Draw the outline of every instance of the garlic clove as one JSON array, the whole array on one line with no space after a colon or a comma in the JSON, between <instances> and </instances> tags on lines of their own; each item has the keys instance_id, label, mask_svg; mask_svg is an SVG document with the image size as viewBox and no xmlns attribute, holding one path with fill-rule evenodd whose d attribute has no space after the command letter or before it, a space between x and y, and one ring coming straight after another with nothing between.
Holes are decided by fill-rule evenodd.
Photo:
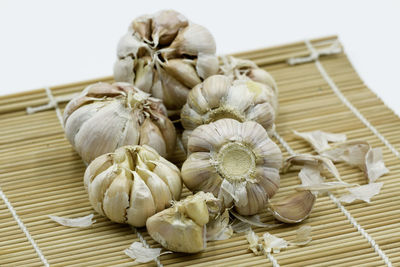
<instances>
[{"instance_id":1,"label":"garlic clove","mask_svg":"<svg viewBox=\"0 0 400 267\"><path fill-rule=\"evenodd\" d=\"M263 166L258 166L256 169L256 175L258 182L263 188L267 194L268 198L272 198L278 190L280 185L280 181L279 170L275 168L270 168Z\"/></svg>"},{"instance_id":2,"label":"garlic clove","mask_svg":"<svg viewBox=\"0 0 400 267\"><path fill-rule=\"evenodd\" d=\"M89 186L96 176L103 172L109 168L113 165L113 160L111 154L107 153L109 154L104 154L92 161L85 171L84 176L84 185L87 192Z\"/></svg>"},{"instance_id":3,"label":"garlic clove","mask_svg":"<svg viewBox=\"0 0 400 267\"><path fill-rule=\"evenodd\" d=\"M187 19L181 14L173 10L161 10L154 15L151 22L152 28L153 29L152 38L155 46L159 45L167 45L171 43L174 39L178 33L180 29L186 27L189 23Z\"/></svg>"},{"instance_id":4,"label":"garlic clove","mask_svg":"<svg viewBox=\"0 0 400 267\"><path fill-rule=\"evenodd\" d=\"M119 42L117 46L117 55L119 59L129 57L133 59L136 59L138 55L140 49L146 49L146 44L143 42L133 34L129 32L128 32L124 35L123 35Z\"/></svg>"},{"instance_id":5,"label":"garlic clove","mask_svg":"<svg viewBox=\"0 0 400 267\"><path fill-rule=\"evenodd\" d=\"M163 94L163 102L167 108L167 109L174 110L180 109L186 102L187 96L188 96L189 88L188 88L182 84L172 76L167 74L161 67L157 67L158 74L162 84Z\"/></svg>"},{"instance_id":6,"label":"garlic clove","mask_svg":"<svg viewBox=\"0 0 400 267\"><path fill-rule=\"evenodd\" d=\"M141 90L145 92L149 93L153 83L153 79L154 65L151 61L150 57L146 57L148 58L141 58L136 61L137 62L136 69L136 73L134 85Z\"/></svg>"},{"instance_id":7,"label":"garlic clove","mask_svg":"<svg viewBox=\"0 0 400 267\"><path fill-rule=\"evenodd\" d=\"M245 84L237 84L239 83L232 85L233 88L229 91L226 97L226 103L229 103L230 106L235 107L236 110L240 113L245 112L254 102L255 94L249 90L249 87Z\"/></svg>"},{"instance_id":8,"label":"garlic clove","mask_svg":"<svg viewBox=\"0 0 400 267\"><path fill-rule=\"evenodd\" d=\"M192 64L187 64L184 60L180 59L171 59L166 62L163 66L165 70L168 74L173 76L180 82L185 86L188 88L192 88L198 84L202 82L201 81L195 69Z\"/></svg>"},{"instance_id":9,"label":"garlic clove","mask_svg":"<svg viewBox=\"0 0 400 267\"><path fill-rule=\"evenodd\" d=\"M203 124L203 118L194 110L189 107L188 104L185 104L182 109L181 112L181 122L184 128L187 129L192 130L199 126Z\"/></svg>"},{"instance_id":10,"label":"garlic clove","mask_svg":"<svg viewBox=\"0 0 400 267\"><path fill-rule=\"evenodd\" d=\"M160 162L156 161L151 161L155 166L153 170L152 171L161 178L164 182L164 183L168 185L170 191L171 191L173 199L174 200L176 201L180 199L180 197L182 189L182 182L179 173L179 171L175 171L166 165Z\"/></svg>"},{"instance_id":11,"label":"garlic clove","mask_svg":"<svg viewBox=\"0 0 400 267\"><path fill-rule=\"evenodd\" d=\"M134 59L130 57L126 57L121 59L117 59L114 64L113 72L114 74L114 78L116 81L125 82L133 84L134 83L135 75L134 69L135 63Z\"/></svg>"},{"instance_id":12,"label":"garlic clove","mask_svg":"<svg viewBox=\"0 0 400 267\"><path fill-rule=\"evenodd\" d=\"M140 128L140 139L139 144L141 145L146 144L154 148L158 151L161 156L165 157L167 154L166 142L164 140L161 132L157 126L152 122L150 118L146 118Z\"/></svg>"},{"instance_id":13,"label":"garlic clove","mask_svg":"<svg viewBox=\"0 0 400 267\"><path fill-rule=\"evenodd\" d=\"M197 24L192 23L185 28L180 31L175 39L169 47L173 50L171 52L167 52L163 55L167 58L170 58L173 54L195 56L200 53L207 54L215 54L216 50L216 47L214 39L210 32L205 28Z\"/></svg>"},{"instance_id":14,"label":"garlic clove","mask_svg":"<svg viewBox=\"0 0 400 267\"><path fill-rule=\"evenodd\" d=\"M153 97L164 100L162 99L164 99L163 94L164 96L163 90L163 86L161 81L159 77L159 75L157 71L156 70L153 74L153 84L151 88L151 92Z\"/></svg>"},{"instance_id":15,"label":"garlic clove","mask_svg":"<svg viewBox=\"0 0 400 267\"><path fill-rule=\"evenodd\" d=\"M261 103L263 104L258 104L250 107L250 108L246 110L246 116L249 120L253 121L257 121L260 124L268 131L270 131L273 127L275 119L275 112L273 108L270 104L271 103Z\"/></svg>"},{"instance_id":16,"label":"garlic clove","mask_svg":"<svg viewBox=\"0 0 400 267\"><path fill-rule=\"evenodd\" d=\"M198 190L200 184L201 184L207 180L211 177L215 177L217 173L215 167L210 164L209 157L208 153L198 152L191 154L183 164L181 172L183 178L185 176L184 182L186 186L191 190ZM211 183L215 183L214 179Z\"/></svg>"},{"instance_id":17,"label":"garlic clove","mask_svg":"<svg viewBox=\"0 0 400 267\"><path fill-rule=\"evenodd\" d=\"M207 206L205 201L199 201L193 200L188 202L185 206L185 211L188 216L195 222L199 225L201 226L207 224L209 221L209 215Z\"/></svg>"},{"instance_id":18,"label":"garlic clove","mask_svg":"<svg viewBox=\"0 0 400 267\"><path fill-rule=\"evenodd\" d=\"M161 114L152 114L153 120L153 122L161 132L163 138L162 138L165 144L166 148L166 154L167 156L173 153L176 143L176 133L175 128L172 122L165 116Z\"/></svg>"},{"instance_id":19,"label":"garlic clove","mask_svg":"<svg viewBox=\"0 0 400 267\"><path fill-rule=\"evenodd\" d=\"M206 244L204 239L205 231L205 226L200 226L192 220L174 211L171 207L170 209L165 210L158 213L149 218L146 223L146 227L150 236L168 250L187 253L196 253L204 250Z\"/></svg>"},{"instance_id":20,"label":"garlic clove","mask_svg":"<svg viewBox=\"0 0 400 267\"><path fill-rule=\"evenodd\" d=\"M111 184L118 174L116 169L115 166L110 166L109 168L97 175L95 179L89 184L88 190L89 200L91 204L94 208L99 214L104 215L103 204L105 193Z\"/></svg>"},{"instance_id":21,"label":"garlic clove","mask_svg":"<svg viewBox=\"0 0 400 267\"><path fill-rule=\"evenodd\" d=\"M268 85L271 89L272 88L275 94L278 94L277 86L275 81L271 75L271 74L262 69L258 68L253 68L255 69L251 69L248 73L247 76L254 81L257 82Z\"/></svg>"},{"instance_id":22,"label":"garlic clove","mask_svg":"<svg viewBox=\"0 0 400 267\"><path fill-rule=\"evenodd\" d=\"M126 210L129 206L129 200L130 190L132 186L132 180L128 178L126 170L121 170L117 177L113 180L111 184L106 191L104 195L103 204L103 208L105 215L113 221L120 223L126 223Z\"/></svg>"},{"instance_id":23,"label":"garlic clove","mask_svg":"<svg viewBox=\"0 0 400 267\"><path fill-rule=\"evenodd\" d=\"M188 150L188 140L190 136L193 131L191 130L184 130L182 134L182 138L181 138L183 146L186 151Z\"/></svg>"},{"instance_id":24,"label":"garlic clove","mask_svg":"<svg viewBox=\"0 0 400 267\"><path fill-rule=\"evenodd\" d=\"M282 222L289 223L297 223L302 221L306 219L310 214L316 199L316 197L311 191L308 190L304 191L298 192L286 198L279 202L271 203L269 208L275 218Z\"/></svg>"},{"instance_id":25,"label":"garlic clove","mask_svg":"<svg viewBox=\"0 0 400 267\"><path fill-rule=\"evenodd\" d=\"M131 26L133 30L139 34L143 39L149 41L151 36L151 28L152 16L148 15L143 15L137 18L133 21ZM128 32L130 32L129 29Z\"/></svg>"},{"instance_id":26,"label":"garlic clove","mask_svg":"<svg viewBox=\"0 0 400 267\"><path fill-rule=\"evenodd\" d=\"M225 141L222 135L217 134L219 129L218 124L213 124L208 127L203 127L206 125L202 125L198 127L192 132L191 137L188 142L188 152L197 151L201 151L208 152L220 147Z\"/></svg>"},{"instance_id":27,"label":"garlic clove","mask_svg":"<svg viewBox=\"0 0 400 267\"><path fill-rule=\"evenodd\" d=\"M268 202L268 198L266 193L262 186L258 184L252 183L247 183L246 186L247 195L246 193L247 200L247 204L245 206L237 205L236 205L235 209L242 215L250 215L259 213L264 209Z\"/></svg>"},{"instance_id":28,"label":"garlic clove","mask_svg":"<svg viewBox=\"0 0 400 267\"><path fill-rule=\"evenodd\" d=\"M210 108L207 101L203 95L202 92L202 88L203 84L198 84L191 90L190 94L188 94L187 98L187 102L189 106L197 112L197 113L202 114L206 113Z\"/></svg>"},{"instance_id":29,"label":"garlic clove","mask_svg":"<svg viewBox=\"0 0 400 267\"><path fill-rule=\"evenodd\" d=\"M216 108L220 106L220 102L223 97L225 97L231 84L231 79L225 76L221 75L214 75L204 80L203 88L203 92L202 92L208 104L209 108Z\"/></svg>"},{"instance_id":30,"label":"garlic clove","mask_svg":"<svg viewBox=\"0 0 400 267\"><path fill-rule=\"evenodd\" d=\"M148 187L152 193L154 200L156 208L156 212L158 212L165 209L165 208L170 206L170 202L172 199L171 192L170 192L168 187L160 177L159 177L154 173L144 168L137 166L137 172L145 182Z\"/></svg>"},{"instance_id":31,"label":"garlic clove","mask_svg":"<svg viewBox=\"0 0 400 267\"><path fill-rule=\"evenodd\" d=\"M151 216L156 213L156 209L153 196L150 190L145 183L141 178L136 172L132 172L134 178L133 180L130 198L129 203L129 207L127 210L127 223L128 223L136 227L142 227L146 222L147 218Z\"/></svg>"},{"instance_id":32,"label":"garlic clove","mask_svg":"<svg viewBox=\"0 0 400 267\"><path fill-rule=\"evenodd\" d=\"M196 70L198 74L203 80L209 77L218 73L219 66L218 62L218 58L216 55L212 54L208 54L200 52L199 54L198 52L198 56L196 64Z\"/></svg>"}]
</instances>

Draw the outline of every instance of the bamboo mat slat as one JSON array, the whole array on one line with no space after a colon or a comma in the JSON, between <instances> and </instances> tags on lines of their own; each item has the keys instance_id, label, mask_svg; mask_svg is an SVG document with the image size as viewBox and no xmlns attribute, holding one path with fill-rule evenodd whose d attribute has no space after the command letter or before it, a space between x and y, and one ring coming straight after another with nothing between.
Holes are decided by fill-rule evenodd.
<instances>
[{"instance_id":1,"label":"bamboo mat slat","mask_svg":"<svg viewBox=\"0 0 400 267\"><path fill-rule=\"evenodd\" d=\"M129 226L113 223L99 215L95 214L96 224L86 229L69 228L58 225L47 217L51 214L69 217L78 217L93 213L83 186L82 178L85 166L65 138L59 120L54 109L27 115L26 108L49 103L45 88L28 92L0 97L0 187L51 266L131 266L135 263L122 252L134 241L140 241L139 234L152 247L160 247L143 228L136 234ZM291 66L286 63L288 58L308 56L310 52L303 41L286 45L237 53L236 56L253 60L273 75L279 87L279 114L276 124L277 132L295 153L313 153L307 142L296 139L292 130L303 131L321 130L338 133L346 133L350 140L367 140L374 147L382 147L386 166L391 171L379 179L384 185L379 195L375 196L370 204L358 201L344 206L347 211L375 242L395 266L400 266L400 160L341 100L333 91L313 62ZM319 197L310 217L300 225L288 225L268 231L289 241L294 239L298 228L302 225L311 225L313 241L305 247L290 247L278 254L272 254L273 259L281 266L388 266L367 239L356 229L343 212L328 195ZM400 150L400 120L362 81L344 53L322 56L319 61L344 96L395 149ZM256 256L247 250L247 243L244 234L236 234L229 240L208 242L206 250L202 253L191 255L177 253L160 256L160 262L165 266L274 266L267 256ZM4 202L0 199L0 266L44 266ZM112 82L112 76L92 80L52 87L51 92L55 98L78 93L89 84L99 81ZM281 187L274 200L290 195L299 183L297 172L292 171L281 176ZM344 181L351 183L365 184L366 180L359 169L342 164L336 164ZM328 48L337 36L329 36L311 41L316 49ZM273 223L273 217L265 210L260 216L262 222ZM286 157L290 153L275 139ZM254 228L260 238L266 229ZM346 191L342 189L334 191L334 195L338 196ZM151 262L140 266L156 266L156 262ZM62 113L66 103L62 102L59 106ZM185 188L184 196L190 194Z\"/></svg>"}]
</instances>

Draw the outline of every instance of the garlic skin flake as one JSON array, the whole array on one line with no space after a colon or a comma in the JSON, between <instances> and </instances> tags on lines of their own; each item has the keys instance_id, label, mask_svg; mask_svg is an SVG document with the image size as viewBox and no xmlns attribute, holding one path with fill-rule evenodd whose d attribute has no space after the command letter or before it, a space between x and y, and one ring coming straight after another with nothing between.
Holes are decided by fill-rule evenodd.
<instances>
[{"instance_id":1,"label":"garlic skin flake","mask_svg":"<svg viewBox=\"0 0 400 267\"><path fill-rule=\"evenodd\" d=\"M276 95L272 89L264 84L255 82L248 78L244 78L233 80L227 76L219 75L215 75L206 79L204 82L197 85L192 89L188 96L187 102L182 109L181 114L181 118L182 124L186 131L192 131L197 127L201 125L210 123L225 118L235 119L240 122L251 121L259 122L270 133L274 128L274 124L277 107Z\"/></svg>"},{"instance_id":2,"label":"garlic skin flake","mask_svg":"<svg viewBox=\"0 0 400 267\"><path fill-rule=\"evenodd\" d=\"M280 249L284 249L288 247L288 242L285 240L268 233L264 233L266 234L263 234L264 244L264 251L267 253L278 253L282 250Z\"/></svg>"},{"instance_id":3,"label":"garlic skin flake","mask_svg":"<svg viewBox=\"0 0 400 267\"><path fill-rule=\"evenodd\" d=\"M78 227L83 228L91 226L94 222L97 222L94 220L92 220L94 216L94 214L91 214L86 216L77 218L67 218L51 215L49 215L49 218L54 221L60 224L61 225L71 227Z\"/></svg>"},{"instance_id":4,"label":"garlic skin flake","mask_svg":"<svg viewBox=\"0 0 400 267\"><path fill-rule=\"evenodd\" d=\"M313 148L318 152L331 148L328 142L345 142L347 138L345 134L335 134L317 130L318 131L306 132L301 132L293 131L296 136L301 138L310 143Z\"/></svg>"},{"instance_id":5,"label":"garlic skin flake","mask_svg":"<svg viewBox=\"0 0 400 267\"><path fill-rule=\"evenodd\" d=\"M215 224L212 221L218 218L221 208L220 201L214 197L211 193L198 192L197 194L188 197L181 201L174 203L172 207L162 211L154 215L148 219L146 225L148 232L152 238L162 245L166 249L177 252L192 253L203 251L206 247L207 238L214 237L221 237L225 235L223 228L212 226L210 227L217 230L215 233L222 235L217 235L211 234L211 236L207 235L207 227L209 223Z\"/></svg>"},{"instance_id":6,"label":"garlic skin flake","mask_svg":"<svg viewBox=\"0 0 400 267\"><path fill-rule=\"evenodd\" d=\"M311 226L307 225L302 225L296 232L296 237L293 241L289 242L290 245L299 246L304 246L311 242L312 240L311 234L312 228Z\"/></svg>"},{"instance_id":7,"label":"garlic skin flake","mask_svg":"<svg viewBox=\"0 0 400 267\"><path fill-rule=\"evenodd\" d=\"M252 251L255 255L261 255L264 253L262 244L259 244L259 238L257 234L250 228L246 235L246 238L249 244L249 245L248 249Z\"/></svg>"},{"instance_id":8,"label":"garlic skin flake","mask_svg":"<svg viewBox=\"0 0 400 267\"><path fill-rule=\"evenodd\" d=\"M79 95L72 99L65 108L64 115L65 134L67 138L85 162L89 163L97 157L106 153L112 152L119 147L126 145L141 145L145 144L151 146L164 157L172 153L175 149L176 135L175 129L171 121L168 119L166 109L160 100L152 97L148 94L126 83L116 83L112 84L104 83L97 83L89 86Z\"/></svg>"},{"instance_id":9,"label":"garlic skin flake","mask_svg":"<svg viewBox=\"0 0 400 267\"><path fill-rule=\"evenodd\" d=\"M189 157L182 166L182 175L183 181L188 189L195 192L201 191L210 192L220 199L227 208L234 206L237 212L242 215L253 215L259 213L266 205L271 197L275 194L279 187L279 169L282 163L282 155L278 146L269 138L267 133L261 125L252 121L241 123L232 119L222 119L215 122L197 127L190 136L188 142Z\"/></svg>"},{"instance_id":10,"label":"garlic skin flake","mask_svg":"<svg viewBox=\"0 0 400 267\"><path fill-rule=\"evenodd\" d=\"M162 100L168 110L179 110L185 104L188 92L196 85L208 77L218 72L218 59L216 55L216 45L213 37L207 29L191 22L181 14L173 10L162 10L154 14L141 16L135 19L128 28L128 32L122 37L117 46L117 60L114 66L114 77L116 81L130 83Z\"/></svg>"},{"instance_id":11,"label":"garlic skin flake","mask_svg":"<svg viewBox=\"0 0 400 267\"><path fill-rule=\"evenodd\" d=\"M380 190L383 185L382 181L377 183L372 183L360 186L354 188L350 188L346 189L351 193L342 196L338 199L342 202L349 203L351 203L356 200L361 200L370 203L371 201L370 199L374 196L378 194L379 194Z\"/></svg>"},{"instance_id":12,"label":"garlic skin flake","mask_svg":"<svg viewBox=\"0 0 400 267\"><path fill-rule=\"evenodd\" d=\"M124 250L124 253L131 258L135 260L135 262L140 263L146 263L154 260L160 256L166 254L173 253L170 251L166 251L161 253L162 248L148 248L144 247L142 243L138 242L133 242L130 246L130 247Z\"/></svg>"},{"instance_id":13,"label":"garlic skin flake","mask_svg":"<svg viewBox=\"0 0 400 267\"><path fill-rule=\"evenodd\" d=\"M125 146L118 149L113 153L104 154L92 161L85 171L84 180L84 184L89 196L90 203L98 213L107 217L111 220L118 223L126 223L138 227L145 226L147 218L158 212L163 210L171 205L171 201L179 200L182 188L182 183L179 169L174 165L160 156L155 150L148 146Z\"/></svg>"}]
</instances>

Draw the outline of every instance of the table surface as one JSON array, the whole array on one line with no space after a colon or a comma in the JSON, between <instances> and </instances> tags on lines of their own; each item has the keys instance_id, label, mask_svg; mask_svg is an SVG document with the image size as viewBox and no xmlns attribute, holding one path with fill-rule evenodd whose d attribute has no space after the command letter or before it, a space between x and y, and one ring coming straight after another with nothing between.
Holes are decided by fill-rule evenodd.
<instances>
[{"instance_id":1,"label":"table surface","mask_svg":"<svg viewBox=\"0 0 400 267\"><path fill-rule=\"evenodd\" d=\"M179 1L144 1L139 3L132 1L43 1L16 1L0 0L0 30L1 34L0 53L0 95L4 95L39 88L111 75L115 57L116 44L133 18L146 13L152 13L160 9L171 8L179 11L195 22L205 26L211 31L216 40L218 54L225 54L282 44L322 36L336 34L346 49L346 53L363 80L391 109L400 115L400 106L398 102L400 92L398 83L400 55L400 36L396 33L400 24L400 1L300 1L259 2L253 1L235 1L203 1L199 4Z\"/></svg>"}]
</instances>

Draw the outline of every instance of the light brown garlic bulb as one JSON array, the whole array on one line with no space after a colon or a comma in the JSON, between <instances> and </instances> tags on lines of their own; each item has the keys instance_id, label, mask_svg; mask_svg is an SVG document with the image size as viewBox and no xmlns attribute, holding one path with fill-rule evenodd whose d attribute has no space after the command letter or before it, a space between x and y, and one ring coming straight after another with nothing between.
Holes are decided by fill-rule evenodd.
<instances>
[{"instance_id":1,"label":"light brown garlic bulb","mask_svg":"<svg viewBox=\"0 0 400 267\"><path fill-rule=\"evenodd\" d=\"M194 253L202 251L206 248L207 234L207 224L217 217L220 212L220 201L214 197L211 193L198 192L197 194L190 196L179 202L174 203L173 207L160 212L154 215L148 219L146 225L148 232L152 238L162 245L165 248L177 252Z\"/></svg>"},{"instance_id":2,"label":"light brown garlic bulb","mask_svg":"<svg viewBox=\"0 0 400 267\"><path fill-rule=\"evenodd\" d=\"M203 83L199 84L192 89L188 96L187 102L182 109L181 114L181 121L185 131L182 138L185 145L188 135L197 127L201 125L216 121L223 118L229 118L234 119L240 122L251 121L259 122L268 132L274 130L275 112L275 106L274 93L268 86L251 80L247 78L235 80L223 75L215 75L206 79Z\"/></svg>"},{"instance_id":3,"label":"light brown garlic bulb","mask_svg":"<svg viewBox=\"0 0 400 267\"><path fill-rule=\"evenodd\" d=\"M279 169L282 164L282 155L278 146L270 140L266 131L260 124L252 121L241 123L232 119L222 119L215 122L197 127L189 137L188 144L189 157L182 166L182 177L185 184L190 190L195 192L200 191L211 192L223 200L226 207L234 205L238 213L242 215L251 215L259 213L267 205L268 201L277 191L279 187Z\"/></svg>"},{"instance_id":4,"label":"light brown garlic bulb","mask_svg":"<svg viewBox=\"0 0 400 267\"><path fill-rule=\"evenodd\" d=\"M128 82L158 98L162 99L168 110L180 110L185 103L189 90L206 78L218 72L218 59L215 54L216 48L214 38L206 28L190 22L181 14L172 10L163 10L151 15L146 15L136 18L129 27L127 33L120 39L117 49L118 58L114 66L114 77L116 81Z\"/></svg>"},{"instance_id":5,"label":"light brown garlic bulb","mask_svg":"<svg viewBox=\"0 0 400 267\"><path fill-rule=\"evenodd\" d=\"M175 148L176 135L174 126L167 116L165 107L160 100L152 97L148 94L141 91L129 84L125 83L116 83L112 84L104 83L97 83L87 87L83 92L68 103L64 112L65 135L85 162L89 163L98 156L109 152L113 152L116 148L126 145L146 144L152 147L164 157L169 155Z\"/></svg>"},{"instance_id":6,"label":"light brown garlic bulb","mask_svg":"<svg viewBox=\"0 0 400 267\"><path fill-rule=\"evenodd\" d=\"M232 78L233 79L240 79L244 77L247 77L256 82L263 83L274 91L276 98L278 95L278 90L277 85L271 74L264 70L258 67L253 61L234 57L232 56L220 56L219 59L220 66L219 67L219 74L221 74Z\"/></svg>"},{"instance_id":7,"label":"light brown garlic bulb","mask_svg":"<svg viewBox=\"0 0 400 267\"><path fill-rule=\"evenodd\" d=\"M155 150L148 146L125 146L117 149L114 153L109 153L102 155L91 162L87 168L84 177L84 183L88 193L90 202L95 210L100 214L104 215L114 222L131 224L136 227L141 227L145 225L147 218L164 209L170 206L172 201L179 200L182 188L182 182L179 169L174 165L159 155Z\"/></svg>"}]
</instances>

